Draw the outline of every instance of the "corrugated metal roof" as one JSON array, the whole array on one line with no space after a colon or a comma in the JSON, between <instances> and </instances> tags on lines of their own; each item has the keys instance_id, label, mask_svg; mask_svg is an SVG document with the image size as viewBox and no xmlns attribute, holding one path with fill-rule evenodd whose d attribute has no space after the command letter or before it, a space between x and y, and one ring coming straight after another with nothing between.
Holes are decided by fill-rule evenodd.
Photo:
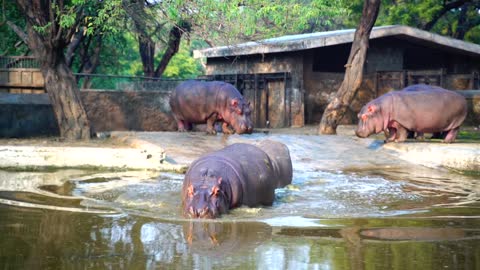
<instances>
[{"instance_id":1,"label":"corrugated metal roof","mask_svg":"<svg viewBox=\"0 0 480 270\"><path fill-rule=\"evenodd\" d=\"M293 35L289 35L252 42L243 43L229 46L223 46L204 49L194 51L194 58L208 57L217 57L273 53L303 50L347 43L352 43L354 38L355 29L341 30ZM419 40L439 46L453 49L480 56L480 47L479 45L443 36L408 26L397 25L389 26L374 27L369 38L373 39L391 36L402 36Z\"/></svg>"}]
</instances>

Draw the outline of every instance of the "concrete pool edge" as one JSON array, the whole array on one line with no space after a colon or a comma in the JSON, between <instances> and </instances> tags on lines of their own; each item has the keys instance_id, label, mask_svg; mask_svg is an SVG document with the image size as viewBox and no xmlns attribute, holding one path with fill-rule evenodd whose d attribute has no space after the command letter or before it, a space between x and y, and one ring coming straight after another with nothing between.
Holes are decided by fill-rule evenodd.
<instances>
[{"instance_id":1,"label":"concrete pool edge","mask_svg":"<svg viewBox=\"0 0 480 270\"><path fill-rule=\"evenodd\" d=\"M145 170L164 171L183 172L187 169L187 164L175 164L167 161L166 154L163 148L159 146L145 141L139 140L127 134L113 138L125 146L121 147L113 147L109 145L75 146L70 146L67 144L59 146L48 146L32 143L25 145L0 145L0 168L12 170L36 170L73 168L99 170Z\"/></svg>"},{"instance_id":2,"label":"concrete pool edge","mask_svg":"<svg viewBox=\"0 0 480 270\"><path fill-rule=\"evenodd\" d=\"M0 168L15 170L30 170L64 168L80 168L106 170L142 170L171 171L184 173L188 167L189 161L180 157L176 151L183 150L180 138L204 140L204 133L200 132L191 135L172 132L113 132L104 134L107 138L84 144L69 143L53 144L45 144L43 140L26 141L17 145L0 141ZM458 143L446 144L438 142L425 142L409 141L402 143L391 143L385 144L377 138L363 139L355 137L352 126L339 126L337 136L351 137L370 148L369 144L375 144L375 149L384 151L393 156L411 163L431 167L442 167L458 171L480 173L480 143ZM271 134L290 134L320 136L315 134L316 128L310 125L310 127L275 130L270 130ZM157 140L148 140L149 136L158 137ZM165 138L169 138L174 147L167 142ZM214 147L221 147L220 143Z\"/></svg>"},{"instance_id":3,"label":"concrete pool edge","mask_svg":"<svg viewBox=\"0 0 480 270\"><path fill-rule=\"evenodd\" d=\"M480 143L457 143L447 144L436 142L437 143L421 142L405 142L403 143L389 143L383 145L383 149L393 151L396 156L401 159L409 162L422 165L428 167L443 167L455 170L480 173Z\"/></svg>"}]
</instances>

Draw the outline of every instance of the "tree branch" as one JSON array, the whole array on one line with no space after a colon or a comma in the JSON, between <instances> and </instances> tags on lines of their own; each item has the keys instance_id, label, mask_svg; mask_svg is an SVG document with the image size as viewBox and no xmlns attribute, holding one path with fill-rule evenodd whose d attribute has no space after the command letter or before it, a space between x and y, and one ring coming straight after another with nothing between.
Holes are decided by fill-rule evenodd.
<instances>
[{"instance_id":1,"label":"tree branch","mask_svg":"<svg viewBox=\"0 0 480 270\"><path fill-rule=\"evenodd\" d=\"M27 33L22 30L22 29L12 22L11 21L7 21L7 24L17 35L24 43L28 44L28 37Z\"/></svg>"},{"instance_id":2,"label":"tree branch","mask_svg":"<svg viewBox=\"0 0 480 270\"><path fill-rule=\"evenodd\" d=\"M421 27L423 30L430 31L439 19L449 11L449 10L461 7L463 5L467 2L470 2L467 0L458 0L460 1L456 1L448 3L447 5L444 0L443 8L435 14L431 20Z\"/></svg>"},{"instance_id":3,"label":"tree branch","mask_svg":"<svg viewBox=\"0 0 480 270\"><path fill-rule=\"evenodd\" d=\"M74 54L77 49L81 43L84 38L83 28L82 28L78 31L77 31L71 40L69 44L65 53L66 63L70 68L74 60L73 59L75 54Z\"/></svg>"}]
</instances>

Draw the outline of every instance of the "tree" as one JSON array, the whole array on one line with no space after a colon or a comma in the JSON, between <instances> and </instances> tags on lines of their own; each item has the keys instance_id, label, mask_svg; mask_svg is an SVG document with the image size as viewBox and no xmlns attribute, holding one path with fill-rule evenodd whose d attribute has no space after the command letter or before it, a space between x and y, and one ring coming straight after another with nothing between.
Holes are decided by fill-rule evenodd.
<instances>
[{"instance_id":1,"label":"tree","mask_svg":"<svg viewBox=\"0 0 480 270\"><path fill-rule=\"evenodd\" d=\"M378 24L401 24L416 27L428 31L450 36L456 38L478 43L480 42L475 36L478 36L480 19L478 15L480 11L480 1L476 0L457 0L453 1L437 0L415 1L417 0L408 0L404 1L397 1L393 4L387 5L383 5L383 9L380 13L378 19Z\"/></svg>"},{"instance_id":2,"label":"tree","mask_svg":"<svg viewBox=\"0 0 480 270\"><path fill-rule=\"evenodd\" d=\"M179 51L182 36L189 33L191 29L190 24L187 20L182 18L181 11L175 12L175 16L168 15L167 11L178 9L172 2L161 2L138 0L128 1L124 0L123 3L124 8L132 21L134 26L134 32L138 35L139 52L143 65L144 75L148 77L160 77L164 72L173 56ZM161 44L164 49L161 58L155 68L156 44Z\"/></svg>"},{"instance_id":3,"label":"tree","mask_svg":"<svg viewBox=\"0 0 480 270\"><path fill-rule=\"evenodd\" d=\"M315 31L328 30L342 26L341 20L347 13L346 5L347 1L343 0L273 0L269 1L257 0L233 0L229 1L207 0L200 0L196 1L185 1L183 10L189 11L188 16L192 26L192 34L204 40L211 46L230 45L246 41L257 40L289 34L295 34Z\"/></svg>"},{"instance_id":4,"label":"tree","mask_svg":"<svg viewBox=\"0 0 480 270\"><path fill-rule=\"evenodd\" d=\"M352 101L361 84L363 76L363 69L369 42L369 37L378 15L380 4L380 0L365 0L361 19L355 33L349 57L346 66L345 64L346 70L343 82L342 83L333 100L327 106L322 116L318 131L319 134L336 134L336 129L339 123L345 114L349 105Z\"/></svg>"},{"instance_id":5,"label":"tree","mask_svg":"<svg viewBox=\"0 0 480 270\"><path fill-rule=\"evenodd\" d=\"M59 127L61 137L68 139L90 139L90 125L81 101L78 87L74 76L66 61L65 53L77 30L86 28L86 33L92 30L92 25L109 25L105 22L113 18L118 10L116 1L101 2L81 0L69 1L59 0L55 1L41 0L17 0L18 5L26 19L27 34L24 41L39 61L45 82L45 87L50 99ZM98 10L98 16L94 18L86 15L91 8ZM17 27L17 34L22 35Z\"/></svg>"},{"instance_id":6,"label":"tree","mask_svg":"<svg viewBox=\"0 0 480 270\"><path fill-rule=\"evenodd\" d=\"M0 36L3 38L0 38L0 56L5 55L26 55L28 52L28 48L18 36L16 33L10 30L9 25L16 24L21 30L25 25L23 16L17 7L15 2L3 0L0 3L1 7L0 22Z\"/></svg>"}]
</instances>

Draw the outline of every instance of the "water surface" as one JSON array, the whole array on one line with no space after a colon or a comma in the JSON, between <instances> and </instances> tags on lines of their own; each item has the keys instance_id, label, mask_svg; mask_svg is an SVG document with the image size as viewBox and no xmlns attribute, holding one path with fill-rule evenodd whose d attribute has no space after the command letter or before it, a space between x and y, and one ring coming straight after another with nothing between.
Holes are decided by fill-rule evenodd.
<instances>
[{"instance_id":1,"label":"water surface","mask_svg":"<svg viewBox=\"0 0 480 270\"><path fill-rule=\"evenodd\" d=\"M196 134L182 134L174 140L183 141L182 150L170 158L192 160L201 154L235 142L253 143L267 138L284 142L289 146L294 166L293 184L277 191L274 206L253 208L241 207L214 221L195 221L184 219L180 213L180 197L183 175L174 173L129 171L125 172L93 172L74 170L65 170L54 172L0 172L0 267L7 269L57 268L62 269L210 269L214 268L243 269L480 269L480 177L458 174L439 168L432 169L402 161L381 148L381 142L344 136L275 135L256 134L245 136L200 136ZM144 134L145 138L155 143L169 141L158 134Z\"/></svg>"}]
</instances>

